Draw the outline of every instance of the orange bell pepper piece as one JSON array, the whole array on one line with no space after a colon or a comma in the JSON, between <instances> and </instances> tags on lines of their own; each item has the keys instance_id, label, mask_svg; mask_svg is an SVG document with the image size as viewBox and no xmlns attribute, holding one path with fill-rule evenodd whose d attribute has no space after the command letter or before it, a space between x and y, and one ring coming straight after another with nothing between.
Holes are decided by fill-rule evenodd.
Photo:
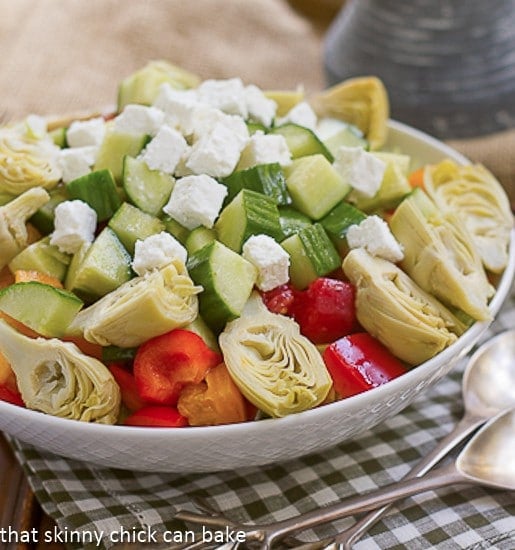
<instances>
[{"instance_id":1,"label":"orange bell pepper piece","mask_svg":"<svg viewBox=\"0 0 515 550\"><path fill-rule=\"evenodd\" d=\"M24 282L29 282L33 281L42 283L47 284L56 288L63 288L63 285L61 281L55 277L35 270L16 270L14 275L15 279L15 283Z\"/></svg>"},{"instance_id":2,"label":"orange bell pepper piece","mask_svg":"<svg viewBox=\"0 0 515 550\"><path fill-rule=\"evenodd\" d=\"M422 167L414 171L408 176L408 180L411 187L414 188L419 187L423 189L424 189L424 177L425 167Z\"/></svg>"}]
</instances>

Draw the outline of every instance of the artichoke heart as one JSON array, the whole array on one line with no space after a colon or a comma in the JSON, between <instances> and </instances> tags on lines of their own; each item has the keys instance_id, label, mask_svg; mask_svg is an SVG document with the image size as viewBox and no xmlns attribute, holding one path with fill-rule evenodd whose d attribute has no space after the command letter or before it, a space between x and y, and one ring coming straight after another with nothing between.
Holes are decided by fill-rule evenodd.
<instances>
[{"instance_id":1,"label":"artichoke heart","mask_svg":"<svg viewBox=\"0 0 515 550\"><path fill-rule=\"evenodd\" d=\"M385 143L387 135L387 123L389 116L389 98L385 87L382 81L376 77L369 76L348 79L328 89L313 96L310 101L318 116L338 118L356 126L364 133L372 149L378 149Z\"/></svg>"},{"instance_id":2,"label":"artichoke heart","mask_svg":"<svg viewBox=\"0 0 515 550\"><path fill-rule=\"evenodd\" d=\"M364 249L358 248L349 252L343 262L343 272L356 287L356 314L361 325L373 336L383 343L395 356L411 365L417 365L429 359L455 341L467 328L456 316L431 295L419 287L407 274L394 264L388 261L371 255Z\"/></svg>"},{"instance_id":3,"label":"artichoke heart","mask_svg":"<svg viewBox=\"0 0 515 550\"><path fill-rule=\"evenodd\" d=\"M41 137L37 137L26 130L25 126L20 125L0 128L0 191L14 195L18 195L33 187L42 187L46 189L51 189L60 181L62 173L59 163L59 149L47 134Z\"/></svg>"},{"instance_id":4,"label":"artichoke heart","mask_svg":"<svg viewBox=\"0 0 515 550\"><path fill-rule=\"evenodd\" d=\"M312 408L323 402L332 387L332 382L319 352L315 346L301 334L297 323L291 319L260 308L259 311L245 311L241 317L228 323L219 340L225 362L233 380L248 400L271 417L281 417Z\"/></svg>"},{"instance_id":5,"label":"artichoke heart","mask_svg":"<svg viewBox=\"0 0 515 550\"><path fill-rule=\"evenodd\" d=\"M4 321L0 319L0 349L14 371L23 400L28 408L63 418L108 424L113 424L117 422L120 405L120 389L108 369L99 361L82 353L75 344L54 339L49 340L42 338L33 339L19 333Z\"/></svg>"},{"instance_id":6,"label":"artichoke heart","mask_svg":"<svg viewBox=\"0 0 515 550\"><path fill-rule=\"evenodd\" d=\"M435 296L445 304L461 310L477 321L491 319L491 313L488 307L488 301L494 292L494 288L489 282L477 250L461 220L452 212L439 212L435 204L421 189L417 189L401 203L390 220L391 231L404 248L404 258L400 265L413 280L427 292Z\"/></svg>"},{"instance_id":7,"label":"artichoke heart","mask_svg":"<svg viewBox=\"0 0 515 550\"><path fill-rule=\"evenodd\" d=\"M6 265L19 253L28 246L28 234L26 224L27 220L42 206L50 199L49 195L42 187L35 187L26 191L6 204L0 207L0 270Z\"/></svg>"},{"instance_id":8,"label":"artichoke heart","mask_svg":"<svg viewBox=\"0 0 515 550\"><path fill-rule=\"evenodd\" d=\"M197 295L203 288L195 285L188 274L183 262L174 260L164 267L128 281L79 313L70 326L68 331L70 335L81 334L88 341L102 345L115 345L121 347L135 347L151 338L192 322L198 316L198 300Z\"/></svg>"},{"instance_id":9,"label":"artichoke heart","mask_svg":"<svg viewBox=\"0 0 515 550\"><path fill-rule=\"evenodd\" d=\"M455 212L460 218L468 230L486 269L494 273L499 273L507 266L510 234L513 224L513 217L508 198L501 184L490 171L481 165L459 165L450 160L445 160L436 165L427 167L424 176L424 185L427 192L440 210L446 212Z\"/></svg>"}]
</instances>

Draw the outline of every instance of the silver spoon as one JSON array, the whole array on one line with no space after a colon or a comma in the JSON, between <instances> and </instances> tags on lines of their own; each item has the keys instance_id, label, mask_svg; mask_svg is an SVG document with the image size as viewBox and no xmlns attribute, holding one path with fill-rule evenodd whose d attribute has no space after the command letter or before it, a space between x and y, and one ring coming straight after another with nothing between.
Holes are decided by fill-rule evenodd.
<instances>
[{"instance_id":1,"label":"silver spoon","mask_svg":"<svg viewBox=\"0 0 515 550\"><path fill-rule=\"evenodd\" d=\"M464 372L462 384L462 392L465 410L464 415L452 431L427 455L414 466L403 478L408 479L420 476L427 472L480 425L500 412L515 406L515 330L508 330L497 335L478 348L469 360ZM371 512L334 538L315 543L317 547L323 546L325 550L349 550L388 509L389 504L379 509ZM315 546L306 544L304 549Z\"/></svg>"},{"instance_id":2,"label":"silver spoon","mask_svg":"<svg viewBox=\"0 0 515 550\"><path fill-rule=\"evenodd\" d=\"M272 545L288 536L324 523L334 521L353 514L375 509L393 501L448 485L465 484L479 485L501 489L515 490L515 420L515 408L498 414L477 432L463 449L455 460L422 476L397 482L375 491L351 497L332 505L319 509L282 521L260 525L234 524L233 530L245 533L245 543L256 541L261 549L270 549ZM198 523L200 515L184 511L177 514L176 518L187 522ZM219 523L208 523L203 515L199 521L204 525L219 526Z\"/></svg>"}]
</instances>

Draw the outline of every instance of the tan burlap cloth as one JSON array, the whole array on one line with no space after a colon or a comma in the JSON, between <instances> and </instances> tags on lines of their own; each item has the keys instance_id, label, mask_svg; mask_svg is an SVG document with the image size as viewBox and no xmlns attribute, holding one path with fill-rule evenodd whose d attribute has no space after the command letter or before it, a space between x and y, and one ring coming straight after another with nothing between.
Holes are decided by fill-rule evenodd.
<instances>
[{"instance_id":1,"label":"tan burlap cloth","mask_svg":"<svg viewBox=\"0 0 515 550\"><path fill-rule=\"evenodd\" d=\"M203 78L220 78L236 76L265 88L293 88L302 83L307 91L316 91L324 86L322 51L323 32L342 0L175 0L0 0L0 115L17 118L29 113L54 114L101 108L114 102L118 83L122 78L152 59L166 59L199 74ZM483 162L500 178L515 203L515 129L501 134L452 143L472 160Z\"/></svg>"}]
</instances>

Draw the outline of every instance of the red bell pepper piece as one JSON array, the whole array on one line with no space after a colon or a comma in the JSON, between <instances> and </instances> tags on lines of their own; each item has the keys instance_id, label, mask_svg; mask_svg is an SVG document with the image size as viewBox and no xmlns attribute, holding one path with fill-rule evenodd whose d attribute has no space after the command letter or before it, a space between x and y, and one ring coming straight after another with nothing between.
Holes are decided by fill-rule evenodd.
<instances>
[{"instance_id":1,"label":"red bell pepper piece","mask_svg":"<svg viewBox=\"0 0 515 550\"><path fill-rule=\"evenodd\" d=\"M145 406L132 414L125 419L124 424L130 426L159 427L172 427L174 428L187 426L188 424L187 418L181 415L176 408L164 406Z\"/></svg>"},{"instance_id":2,"label":"red bell pepper piece","mask_svg":"<svg viewBox=\"0 0 515 550\"><path fill-rule=\"evenodd\" d=\"M141 398L149 403L172 406L176 404L182 387L188 383L199 383L205 376L209 369L222 362L222 356L209 348L201 337L195 333L181 329L177 329L151 339L140 346L135 356L133 370L138 392Z\"/></svg>"},{"instance_id":3,"label":"red bell pepper piece","mask_svg":"<svg viewBox=\"0 0 515 550\"><path fill-rule=\"evenodd\" d=\"M136 383L135 378L131 372L130 372L120 364L116 363L110 363L108 367L120 389L122 402L129 411L135 411L142 408L146 404L139 394Z\"/></svg>"},{"instance_id":4,"label":"red bell pepper piece","mask_svg":"<svg viewBox=\"0 0 515 550\"><path fill-rule=\"evenodd\" d=\"M322 344L332 342L341 337L356 331L358 327L355 311L355 288L351 283L344 281L325 277L321 277L312 282L305 291L297 294L295 301L293 316L300 326L301 333L311 340L314 344Z\"/></svg>"},{"instance_id":5,"label":"red bell pepper piece","mask_svg":"<svg viewBox=\"0 0 515 550\"><path fill-rule=\"evenodd\" d=\"M0 400L5 401L22 407L26 407L19 391L15 389L11 388L4 384L0 384Z\"/></svg>"},{"instance_id":6,"label":"red bell pepper piece","mask_svg":"<svg viewBox=\"0 0 515 550\"><path fill-rule=\"evenodd\" d=\"M379 386L405 373L407 369L386 347L368 333L361 332L343 337L327 347L323 354L323 359L332 378L335 389L339 397L348 397Z\"/></svg>"}]
</instances>

